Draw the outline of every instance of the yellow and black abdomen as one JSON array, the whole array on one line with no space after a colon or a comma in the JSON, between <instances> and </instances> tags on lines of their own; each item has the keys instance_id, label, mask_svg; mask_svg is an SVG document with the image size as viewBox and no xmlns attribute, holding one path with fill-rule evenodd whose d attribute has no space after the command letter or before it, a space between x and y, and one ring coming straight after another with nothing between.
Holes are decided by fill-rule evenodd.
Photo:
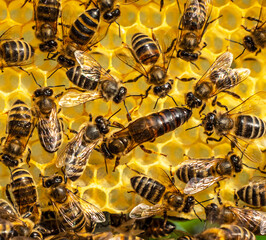
<instances>
[{"instance_id":1,"label":"yellow and black abdomen","mask_svg":"<svg viewBox=\"0 0 266 240\"><path fill-rule=\"evenodd\" d=\"M55 0L47 0L45 1L39 1L38 4L37 8L37 12L36 16L38 21L46 22L46 23L50 22L52 23L56 21L57 21L60 11L59 9L61 4L60 3L59 1Z\"/></svg>"}]
</instances>

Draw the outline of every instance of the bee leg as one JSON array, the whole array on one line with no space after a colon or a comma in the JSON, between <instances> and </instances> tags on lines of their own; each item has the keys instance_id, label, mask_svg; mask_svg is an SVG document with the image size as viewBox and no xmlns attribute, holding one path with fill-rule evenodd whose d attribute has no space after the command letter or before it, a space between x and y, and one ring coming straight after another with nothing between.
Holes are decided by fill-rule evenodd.
<instances>
[{"instance_id":1,"label":"bee leg","mask_svg":"<svg viewBox=\"0 0 266 240\"><path fill-rule=\"evenodd\" d=\"M10 188L10 184L7 184L6 187L5 191L7 199L8 199L12 206L16 209L14 204L12 200L9 188Z\"/></svg>"},{"instance_id":2,"label":"bee leg","mask_svg":"<svg viewBox=\"0 0 266 240\"><path fill-rule=\"evenodd\" d=\"M78 132L77 131L73 129L67 128L70 132L71 133L78 134Z\"/></svg>"},{"instance_id":3,"label":"bee leg","mask_svg":"<svg viewBox=\"0 0 266 240\"><path fill-rule=\"evenodd\" d=\"M217 106L218 106L222 108L226 108L225 109L227 112L228 110L227 106L226 106L222 104L218 101L216 102Z\"/></svg>"},{"instance_id":4,"label":"bee leg","mask_svg":"<svg viewBox=\"0 0 266 240\"><path fill-rule=\"evenodd\" d=\"M161 11L164 5L164 0L160 0L160 11Z\"/></svg>"},{"instance_id":5,"label":"bee leg","mask_svg":"<svg viewBox=\"0 0 266 240\"><path fill-rule=\"evenodd\" d=\"M187 78L181 78L177 77L175 78L181 81L186 82L194 80L196 80L196 78L195 77Z\"/></svg>"},{"instance_id":6,"label":"bee leg","mask_svg":"<svg viewBox=\"0 0 266 240\"><path fill-rule=\"evenodd\" d=\"M113 125L119 128L123 128L121 129L125 128L123 124L122 126L122 124L115 121L111 123L113 124L111 125Z\"/></svg>"},{"instance_id":7,"label":"bee leg","mask_svg":"<svg viewBox=\"0 0 266 240\"><path fill-rule=\"evenodd\" d=\"M209 136L206 140L206 142L208 145L210 140L211 141L219 142L224 138L222 137L218 138L220 139L213 138L209 138Z\"/></svg>"},{"instance_id":8,"label":"bee leg","mask_svg":"<svg viewBox=\"0 0 266 240\"><path fill-rule=\"evenodd\" d=\"M146 175L130 167L126 164L125 164L129 169L133 171L139 175ZM133 192L134 192L134 191L133 190Z\"/></svg>"},{"instance_id":9,"label":"bee leg","mask_svg":"<svg viewBox=\"0 0 266 240\"><path fill-rule=\"evenodd\" d=\"M164 53L165 54L169 52L174 48L175 48L175 43L177 40L177 38L174 38L171 43L169 47L168 47Z\"/></svg>"},{"instance_id":10,"label":"bee leg","mask_svg":"<svg viewBox=\"0 0 266 240\"><path fill-rule=\"evenodd\" d=\"M261 23L262 21L256 18L250 17L241 17L246 19L248 19L246 20L259 22Z\"/></svg>"},{"instance_id":11,"label":"bee leg","mask_svg":"<svg viewBox=\"0 0 266 240\"><path fill-rule=\"evenodd\" d=\"M175 183L175 181L174 176L172 170L172 165L170 165L169 168L170 175L171 181L174 185Z\"/></svg>"},{"instance_id":12,"label":"bee leg","mask_svg":"<svg viewBox=\"0 0 266 240\"><path fill-rule=\"evenodd\" d=\"M235 189L234 191L234 197L235 205L238 206L239 199L237 194Z\"/></svg>"},{"instance_id":13,"label":"bee leg","mask_svg":"<svg viewBox=\"0 0 266 240\"><path fill-rule=\"evenodd\" d=\"M28 72L20 66L18 68L23 71L29 75L31 74Z\"/></svg>"},{"instance_id":14,"label":"bee leg","mask_svg":"<svg viewBox=\"0 0 266 240\"><path fill-rule=\"evenodd\" d=\"M256 57L261 51L261 49L259 49L255 54Z\"/></svg>"},{"instance_id":15,"label":"bee leg","mask_svg":"<svg viewBox=\"0 0 266 240\"><path fill-rule=\"evenodd\" d=\"M206 106L206 103L204 103L200 111L199 112L200 116L201 114L204 110Z\"/></svg>"},{"instance_id":16,"label":"bee leg","mask_svg":"<svg viewBox=\"0 0 266 240\"><path fill-rule=\"evenodd\" d=\"M28 148L28 152L26 160L27 165L30 167L29 163L30 161L31 154L31 150L32 149Z\"/></svg>"},{"instance_id":17,"label":"bee leg","mask_svg":"<svg viewBox=\"0 0 266 240\"><path fill-rule=\"evenodd\" d=\"M117 157L115 161L115 165L113 171L114 173L116 169L119 165L120 163L120 157Z\"/></svg>"},{"instance_id":18,"label":"bee leg","mask_svg":"<svg viewBox=\"0 0 266 240\"><path fill-rule=\"evenodd\" d=\"M36 28L35 24L33 27L32 25L32 29L35 30Z\"/></svg>"},{"instance_id":19,"label":"bee leg","mask_svg":"<svg viewBox=\"0 0 266 240\"><path fill-rule=\"evenodd\" d=\"M242 25L241 26L242 28L248 32L251 32L251 29L248 29L246 26Z\"/></svg>"},{"instance_id":20,"label":"bee leg","mask_svg":"<svg viewBox=\"0 0 266 240\"><path fill-rule=\"evenodd\" d=\"M62 92L60 93L55 96L55 100L56 99L62 96L64 92ZM60 110L61 112L61 107L58 111L58 114Z\"/></svg>"},{"instance_id":21,"label":"bee leg","mask_svg":"<svg viewBox=\"0 0 266 240\"><path fill-rule=\"evenodd\" d=\"M144 74L140 74L140 75L133 79L128 80L123 82L124 83L137 82L143 75Z\"/></svg>"},{"instance_id":22,"label":"bee leg","mask_svg":"<svg viewBox=\"0 0 266 240\"><path fill-rule=\"evenodd\" d=\"M161 155L165 157L167 157L167 155L153 151L154 150L147 149L143 146L145 145L139 145L142 150L146 153L150 154L154 153L153 154Z\"/></svg>"},{"instance_id":23,"label":"bee leg","mask_svg":"<svg viewBox=\"0 0 266 240\"><path fill-rule=\"evenodd\" d=\"M3 141L7 138L6 137L2 137L0 141L0 145L2 145ZM7 131L7 129L5 130ZM8 132L6 132L6 133L7 133Z\"/></svg>"},{"instance_id":24,"label":"bee leg","mask_svg":"<svg viewBox=\"0 0 266 240\"><path fill-rule=\"evenodd\" d=\"M218 17L214 19L209 22L207 22L207 23L206 26L207 24L206 28L209 26L207 25L209 25L223 16L224 15L222 15L218 16ZM207 29L205 29L205 30L206 30Z\"/></svg>"},{"instance_id":25,"label":"bee leg","mask_svg":"<svg viewBox=\"0 0 266 240\"><path fill-rule=\"evenodd\" d=\"M226 90L223 91L223 92L228 94L234 97L234 98L242 100L240 96L237 94L233 92Z\"/></svg>"}]
</instances>

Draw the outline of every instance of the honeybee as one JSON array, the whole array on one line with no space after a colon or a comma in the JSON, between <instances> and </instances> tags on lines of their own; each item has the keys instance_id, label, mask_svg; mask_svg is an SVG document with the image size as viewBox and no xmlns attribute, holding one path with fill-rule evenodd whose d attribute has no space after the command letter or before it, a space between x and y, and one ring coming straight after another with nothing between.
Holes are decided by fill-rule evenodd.
<instances>
[{"instance_id":1,"label":"honeybee","mask_svg":"<svg viewBox=\"0 0 266 240\"><path fill-rule=\"evenodd\" d=\"M209 21L212 10L212 0L187 0L185 5L184 12L179 24L179 31L177 43L179 48L180 48L177 53L177 57L190 62L196 61L201 53L200 51L208 45L204 42L202 45L202 38L207 29L210 24L216 20L222 16L220 16L216 19Z\"/></svg>"},{"instance_id":2,"label":"honeybee","mask_svg":"<svg viewBox=\"0 0 266 240\"><path fill-rule=\"evenodd\" d=\"M75 51L75 57L80 66L70 68L66 73L69 80L83 90L87 90L84 92L71 90L67 92L60 98L59 105L63 107L70 107L78 105L84 103L88 101L92 101L96 99L103 98L106 102L111 100L117 104L125 100L127 92L127 89L122 85L122 81L118 81L107 71L92 57L87 53L80 51Z\"/></svg>"},{"instance_id":3,"label":"honeybee","mask_svg":"<svg viewBox=\"0 0 266 240\"><path fill-rule=\"evenodd\" d=\"M154 205L155 206L150 206L142 203L133 208L129 215L132 219L140 219L150 217L156 215L166 214L168 211L172 211L188 213L192 210L195 204L195 200L193 196L186 195L181 192L174 184L174 178L170 170L171 178L164 170L160 169L160 174L157 174L156 180L143 174L135 170L132 170L139 174L130 179L131 185L135 192L141 196Z\"/></svg>"},{"instance_id":4,"label":"honeybee","mask_svg":"<svg viewBox=\"0 0 266 240\"><path fill-rule=\"evenodd\" d=\"M101 116L95 118L95 123L91 123L92 119L91 118L89 123L85 126L77 133L75 137L71 139L65 147L59 154L56 163L56 167L59 168L64 167L64 171L65 177L70 179L72 181L76 181L83 173L85 169L88 162L90 156L92 152L98 143L102 140L103 136L109 132L110 121Z\"/></svg>"},{"instance_id":5,"label":"honeybee","mask_svg":"<svg viewBox=\"0 0 266 240\"><path fill-rule=\"evenodd\" d=\"M246 68L241 68L231 69L230 67L232 63L233 59L233 54L227 51L218 57L215 61L205 73L197 82L194 87L194 92L190 92L186 94L185 99L186 104L190 108L197 108L202 106L200 113L205 109L206 105L206 101L211 98L215 97L212 102L213 107L217 103L218 106L226 108L228 111L227 107L216 101L218 93L224 92L229 94L239 99L241 98L235 93L230 91L229 90L237 85L246 79L250 75L250 70Z\"/></svg>"},{"instance_id":6,"label":"honeybee","mask_svg":"<svg viewBox=\"0 0 266 240\"><path fill-rule=\"evenodd\" d=\"M92 204L79 197L67 188L65 184L63 184L63 179L60 175L55 175L51 177L43 177L43 187L49 189L49 198L56 211L56 217L59 223L61 228L65 231L69 230L72 231L77 232L81 231L85 226L87 231L88 232L93 230L95 223L105 221L105 217L101 210Z\"/></svg>"},{"instance_id":7,"label":"honeybee","mask_svg":"<svg viewBox=\"0 0 266 240\"><path fill-rule=\"evenodd\" d=\"M4 143L1 155L1 159L4 164L9 167L14 167L18 166L20 160L22 163L22 158L25 151L27 147L28 142L33 130L33 121L31 111L28 107L24 102L20 100L16 100L16 102L12 106L8 114L7 127L7 136ZM31 153L30 149L28 147L28 152L26 162L29 162Z\"/></svg>"},{"instance_id":8,"label":"honeybee","mask_svg":"<svg viewBox=\"0 0 266 240\"><path fill-rule=\"evenodd\" d=\"M225 205L217 206L217 205L213 203L206 206L205 210L206 214L206 220L210 222L210 223L227 224L233 224L244 227L255 234L256 235L265 235L266 233L266 213L264 212L249 209L233 207L229 205Z\"/></svg>"},{"instance_id":9,"label":"honeybee","mask_svg":"<svg viewBox=\"0 0 266 240\"><path fill-rule=\"evenodd\" d=\"M0 219L0 238L4 240L8 240L12 238L15 234L15 231L12 224L8 221L3 219Z\"/></svg>"},{"instance_id":10,"label":"honeybee","mask_svg":"<svg viewBox=\"0 0 266 240\"><path fill-rule=\"evenodd\" d=\"M17 26L13 26L13 27L8 28L5 32L0 35L0 53L1 51L0 58L1 58L0 63L0 67L3 73L3 68L8 67L13 67L17 66L21 69L23 70L21 66L30 64L34 55L34 50L32 46L30 44L23 40L13 39L15 38L11 35L17 30Z\"/></svg>"},{"instance_id":11,"label":"honeybee","mask_svg":"<svg viewBox=\"0 0 266 240\"><path fill-rule=\"evenodd\" d=\"M255 55L256 55L261 52L261 49L265 48L266 44L266 39L265 35L266 29L266 23L265 25L266 19L266 0L262 0L259 17L258 19L251 17L247 17L246 19L251 21L255 21L257 22L256 26L251 29L249 29L245 26L241 25L246 31L250 33L250 35L245 36L243 39L243 43L237 42L233 40L229 40L229 41L240 44L240 45L244 47L243 51L235 59L239 58L247 49L249 52L256 52Z\"/></svg>"},{"instance_id":12,"label":"honeybee","mask_svg":"<svg viewBox=\"0 0 266 240\"><path fill-rule=\"evenodd\" d=\"M206 140L207 143L211 141L220 142L224 137L231 141L232 147L236 147L249 159L255 162L260 160L252 155L254 154L248 152L247 146L252 142L250 141L260 138L264 138L266 131L266 125L265 121L256 116L260 112L264 110L261 106L264 106L266 99L266 92L262 91L256 93L248 98L240 104L230 110L223 113L217 113L216 110L207 114L203 119L201 124L190 129L200 126L204 127L206 135L211 136L215 132L221 138L217 139L209 136Z\"/></svg>"},{"instance_id":13,"label":"honeybee","mask_svg":"<svg viewBox=\"0 0 266 240\"><path fill-rule=\"evenodd\" d=\"M11 171L11 175L10 184L7 184L6 189L6 193L7 197L12 204L14 206L15 206L18 211L22 216L30 212L31 213L29 217L28 217L32 222L36 224L39 222L41 213L40 210L38 201L37 188L33 178L31 174L26 170L22 168L16 168ZM13 203L12 199L13 197L15 205Z\"/></svg>"},{"instance_id":14,"label":"honeybee","mask_svg":"<svg viewBox=\"0 0 266 240\"><path fill-rule=\"evenodd\" d=\"M213 157L211 158L197 159L193 159L189 158L189 160L183 162L179 167L176 173L177 177L183 182L187 183L183 193L188 194L194 194L203 190L220 181L233 176L237 173L241 172L243 168L242 159L233 152L229 152L225 158L217 158Z\"/></svg>"},{"instance_id":15,"label":"honeybee","mask_svg":"<svg viewBox=\"0 0 266 240\"><path fill-rule=\"evenodd\" d=\"M39 49L43 52L52 52L56 51L58 45L56 41L57 29L57 23L60 12L61 2L61 0L35 0L33 1L34 7L35 31L35 35L38 39L42 41L43 42L39 45Z\"/></svg>"},{"instance_id":16,"label":"honeybee","mask_svg":"<svg viewBox=\"0 0 266 240\"><path fill-rule=\"evenodd\" d=\"M135 147L140 146L142 150L148 153L153 153L153 151L146 149L142 144L146 142L153 142L156 138L174 130L188 121L192 114L191 110L184 108L174 107L176 108L165 109L159 112L151 114L147 116L142 117L132 122L126 127L119 131L112 134L109 138L105 139L100 146L100 150L103 155L105 159L116 159L116 160L113 172L119 164L119 161L121 157L127 154L135 148Z\"/></svg>"},{"instance_id":17,"label":"honeybee","mask_svg":"<svg viewBox=\"0 0 266 240\"><path fill-rule=\"evenodd\" d=\"M253 177L250 181L248 185L244 185L243 187L238 190L235 197L237 197L239 198L246 203L252 206L259 207L266 206L266 177L262 177L256 176L258 177Z\"/></svg>"},{"instance_id":18,"label":"honeybee","mask_svg":"<svg viewBox=\"0 0 266 240\"><path fill-rule=\"evenodd\" d=\"M169 79L168 73L167 74L175 47L172 47L167 53L166 48L169 46L165 43L161 45L166 49L162 49L157 38L156 38L155 34L152 34L152 39L145 34L141 33L137 33L132 36L131 42L132 48L127 45L128 44L123 43L123 47L116 52L116 56L124 63L133 69L140 73L140 75L133 79L129 80L125 82L135 82L143 76L146 78L146 82L153 87L153 93L160 98L164 98L165 96L169 96L168 94L172 88L173 83L173 79ZM170 45L176 45L174 39Z\"/></svg>"},{"instance_id":19,"label":"honeybee","mask_svg":"<svg viewBox=\"0 0 266 240\"><path fill-rule=\"evenodd\" d=\"M222 225L218 228L212 228L208 229L203 232L196 235L192 237L188 236L186 236L178 238L178 240L228 240L256 240L256 238L254 234L248 230L246 228L235 225L229 225L223 224L225 225Z\"/></svg>"},{"instance_id":20,"label":"honeybee","mask_svg":"<svg viewBox=\"0 0 266 240\"><path fill-rule=\"evenodd\" d=\"M56 212L55 211L47 210L43 210L42 208L42 212L41 219L38 225L39 225L39 229L43 236L46 237L52 235L58 234L60 231L60 229L57 222L56 216Z\"/></svg>"},{"instance_id":21,"label":"honeybee","mask_svg":"<svg viewBox=\"0 0 266 240\"><path fill-rule=\"evenodd\" d=\"M47 152L52 153L57 151L62 144L63 132L63 125L62 121L58 117L58 112L61 110L57 110L57 106L55 100L58 96L53 96L53 90L49 87L44 87L38 89L34 91L32 98L33 107L32 108L32 113L35 118L35 124L37 127L40 142L43 147Z\"/></svg>"}]
</instances>

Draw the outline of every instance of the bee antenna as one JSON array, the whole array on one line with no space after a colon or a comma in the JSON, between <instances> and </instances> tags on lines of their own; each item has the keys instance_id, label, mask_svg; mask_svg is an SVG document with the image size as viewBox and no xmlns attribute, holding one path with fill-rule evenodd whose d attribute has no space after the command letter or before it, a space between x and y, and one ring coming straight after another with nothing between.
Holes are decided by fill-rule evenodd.
<instances>
[{"instance_id":1,"label":"bee antenna","mask_svg":"<svg viewBox=\"0 0 266 240\"><path fill-rule=\"evenodd\" d=\"M110 116L107 120L108 121L115 115L122 110L121 109L121 108L118 110Z\"/></svg>"},{"instance_id":2,"label":"bee antenna","mask_svg":"<svg viewBox=\"0 0 266 240\"><path fill-rule=\"evenodd\" d=\"M106 172L108 175L108 170L106 157L105 159L104 157L105 163Z\"/></svg>"},{"instance_id":3,"label":"bee antenna","mask_svg":"<svg viewBox=\"0 0 266 240\"><path fill-rule=\"evenodd\" d=\"M52 88L61 87L65 87L65 85L56 85L54 86L48 86L46 87Z\"/></svg>"},{"instance_id":4,"label":"bee antenna","mask_svg":"<svg viewBox=\"0 0 266 240\"><path fill-rule=\"evenodd\" d=\"M165 95L172 99L176 106L178 106L178 105L173 97L168 94Z\"/></svg>"},{"instance_id":5,"label":"bee antenna","mask_svg":"<svg viewBox=\"0 0 266 240\"><path fill-rule=\"evenodd\" d=\"M240 44L238 45L245 46L240 42L239 42L229 39L225 38L225 40L235 43Z\"/></svg>"},{"instance_id":6,"label":"bee antenna","mask_svg":"<svg viewBox=\"0 0 266 240\"><path fill-rule=\"evenodd\" d=\"M196 63L192 62L190 62L191 64L195 66L199 71L200 69L197 65Z\"/></svg>"},{"instance_id":7,"label":"bee antenna","mask_svg":"<svg viewBox=\"0 0 266 240\"><path fill-rule=\"evenodd\" d=\"M161 97L158 97L155 104L153 109L155 109L157 105L160 98Z\"/></svg>"},{"instance_id":8,"label":"bee antenna","mask_svg":"<svg viewBox=\"0 0 266 240\"><path fill-rule=\"evenodd\" d=\"M257 168L253 167L251 167L245 164L246 163L241 163L246 167L254 170L257 170L264 174L266 174L266 172L262 170L258 167Z\"/></svg>"},{"instance_id":9,"label":"bee antenna","mask_svg":"<svg viewBox=\"0 0 266 240\"><path fill-rule=\"evenodd\" d=\"M48 79L53 75L60 69L62 68L62 66L56 69L49 75L47 79Z\"/></svg>"},{"instance_id":10,"label":"bee antenna","mask_svg":"<svg viewBox=\"0 0 266 240\"><path fill-rule=\"evenodd\" d=\"M246 49L245 47L242 52L234 59L236 60L237 59L242 55L243 55Z\"/></svg>"},{"instance_id":11,"label":"bee antenna","mask_svg":"<svg viewBox=\"0 0 266 240\"><path fill-rule=\"evenodd\" d=\"M195 201L198 203L194 205L200 204L198 205L202 206L205 210L205 207L201 204L212 200L215 198L211 198L200 202L195 199Z\"/></svg>"},{"instance_id":12,"label":"bee antenna","mask_svg":"<svg viewBox=\"0 0 266 240\"><path fill-rule=\"evenodd\" d=\"M196 128L200 126L202 126L202 122L201 124L194 126L190 128L188 128L184 131L188 131L192 129Z\"/></svg>"},{"instance_id":13,"label":"bee antenna","mask_svg":"<svg viewBox=\"0 0 266 240\"><path fill-rule=\"evenodd\" d=\"M31 74L36 84L41 88L42 88L42 87L37 81L35 77L31 71Z\"/></svg>"},{"instance_id":14,"label":"bee antenna","mask_svg":"<svg viewBox=\"0 0 266 240\"><path fill-rule=\"evenodd\" d=\"M194 208L193 207L193 211L197 218L202 222L202 220L197 214Z\"/></svg>"}]
</instances>

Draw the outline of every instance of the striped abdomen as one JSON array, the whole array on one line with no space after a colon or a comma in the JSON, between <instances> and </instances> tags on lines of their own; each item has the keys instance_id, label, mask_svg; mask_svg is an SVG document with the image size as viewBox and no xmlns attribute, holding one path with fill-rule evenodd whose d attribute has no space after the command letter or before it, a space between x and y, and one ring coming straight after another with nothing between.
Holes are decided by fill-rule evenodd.
<instances>
[{"instance_id":1,"label":"striped abdomen","mask_svg":"<svg viewBox=\"0 0 266 240\"><path fill-rule=\"evenodd\" d=\"M37 8L37 12L36 16L38 21L42 21L47 23L52 22L53 24L53 22L57 21L59 14L60 2L56 0L39 0Z\"/></svg>"},{"instance_id":2,"label":"striped abdomen","mask_svg":"<svg viewBox=\"0 0 266 240\"><path fill-rule=\"evenodd\" d=\"M266 184L264 183L256 183L248 185L247 185L239 189L237 192L238 197L243 201L250 205L258 207L265 206L266 206Z\"/></svg>"},{"instance_id":3,"label":"striped abdomen","mask_svg":"<svg viewBox=\"0 0 266 240\"><path fill-rule=\"evenodd\" d=\"M166 189L162 184L155 180L151 178L149 178L145 176L135 176L130 179L133 189L141 196L153 204L154 204L158 203L164 194Z\"/></svg>"},{"instance_id":4,"label":"striped abdomen","mask_svg":"<svg viewBox=\"0 0 266 240\"><path fill-rule=\"evenodd\" d=\"M159 50L156 44L153 39L150 38L146 35L141 33L137 33L135 34L134 34L131 41L133 49L136 54L137 58L139 59L142 64L152 64L156 63L160 55Z\"/></svg>"},{"instance_id":5,"label":"striped abdomen","mask_svg":"<svg viewBox=\"0 0 266 240\"><path fill-rule=\"evenodd\" d=\"M34 54L34 50L30 44L22 40L8 40L1 44L1 49L2 57L5 61L8 67L9 66L17 66L25 64L25 62L29 61L33 56Z\"/></svg>"},{"instance_id":6,"label":"striped abdomen","mask_svg":"<svg viewBox=\"0 0 266 240\"><path fill-rule=\"evenodd\" d=\"M225 236L228 236L225 239L245 240L256 240L256 238L254 234L245 228L235 225L222 225L220 229L225 233Z\"/></svg>"},{"instance_id":7,"label":"striped abdomen","mask_svg":"<svg viewBox=\"0 0 266 240\"><path fill-rule=\"evenodd\" d=\"M0 219L0 239L3 240L8 240L13 237L15 232L11 223L10 222L3 219Z\"/></svg>"},{"instance_id":8,"label":"striped abdomen","mask_svg":"<svg viewBox=\"0 0 266 240\"><path fill-rule=\"evenodd\" d=\"M260 138L266 134L266 123L261 119L255 116L245 115L239 115L235 120L235 127L234 132L236 136L239 136L243 138L250 139Z\"/></svg>"},{"instance_id":9,"label":"striped abdomen","mask_svg":"<svg viewBox=\"0 0 266 240\"><path fill-rule=\"evenodd\" d=\"M32 206L36 208L37 200L37 192L36 185L33 179L31 174L26 170L22 168L17 168L12 171L11 176L11 190L14 197L15 202L17 206L17 209L21 215L22 215L29 212L29 211L33 212L37 210L35 209L32 210ZM36 221L36 220L33 213L30 217L31 220Z\"/></svg>"},{"instance_id":10,"label":"striped abdomen","mask_svg":"<svg viewBox=\"0 0 266 240\"><path fill-rule=\"evenodd\" d=\"M82 45L86 45L92 38L97 31L99 23L100 15L100 10L98 9L90 9L81 14L72 25L70 30L69 33L69 37L77 44Z\"/></svg>"},{"instance_id":11,"label":"striped abdomen","mask_svg":"<svg viewBox=\"0 0 266 240\"><path fill-rule=\"evenodd\" d=\"M174 130L186 122L190 118L192 114L191 110L184 108L175 107L170 109L165 109L157 113L154 113L145 117L140 118L133 122L128 125L128 129L131 137L133 138L136 143L140 144L148 141L152 141L156 138Z\"/></svg>"},{"instance_id":12,"label":"striped abdomen","mask_svg":"<svg viewBox=\"0 0 266 240\"><path fill-rule=\"evenodd\" d=\"M38 132L38 133L41 144L46 151L50 153L56 152L58 150L62 143L62 139L63 135L62 130L62 125L59 120L60 119L54 119L56 120L52 121L48 118L39 119L37 126Z\"/></svg>"},{"instance_id":13,"label":"striped abdomen","mask_svg":"<svg viewBox=\"0 0 266 240\"><path fill-rule=\"evenodd\" d=\"M10 111L9 110L8 121L8 134L15 136L25 137L30 135L32 128L32 116L31 111L28 107L23 101L19 100L17 100L13 105Z\"/></svg>"},{"instance_id":14,"label":"striped abdomen","mask_svg":"<svg viewBox=\"0 0 266 240\"><path fill-rule=\"evenodd\" d=\"M96 68L92 68L89 70L82 70L80 66L76 66L69 69L66 73L67 76L70 81L77 86L83 89L88 90L95 90L98 85L99 81L100 81L101 75L100 71Z\"/></svg>"}]
</instances>

